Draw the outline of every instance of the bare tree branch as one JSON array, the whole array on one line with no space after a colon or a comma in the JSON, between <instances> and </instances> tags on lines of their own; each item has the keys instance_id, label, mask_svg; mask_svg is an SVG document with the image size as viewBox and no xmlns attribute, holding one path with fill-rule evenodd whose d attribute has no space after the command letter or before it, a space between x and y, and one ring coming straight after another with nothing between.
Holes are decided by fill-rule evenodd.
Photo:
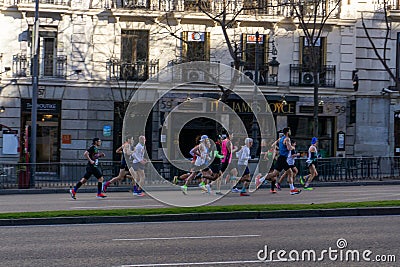
<instances>
[{"instance_id":1,"label":"bare tree branch","mask_svg":"<svg viewBox=\"0 0 400 267\"><path fill-rule=\"evenodd\" d=\"M387 40L385 40L385 45L383 49L384 51L384 57L381 56L376 46L369 33L365 23L363 13L361 13L361 19L363 28L367 37L372 47L375 54L379 60L382 64L386 71L390 76L396 83L397 85L397 81L396 77L386 62L386 56L385 52L387 48L386 49L386 44ZM387 28L386 35L386 39L388 39L388 26Z\"/></svg>"}]
</instances>

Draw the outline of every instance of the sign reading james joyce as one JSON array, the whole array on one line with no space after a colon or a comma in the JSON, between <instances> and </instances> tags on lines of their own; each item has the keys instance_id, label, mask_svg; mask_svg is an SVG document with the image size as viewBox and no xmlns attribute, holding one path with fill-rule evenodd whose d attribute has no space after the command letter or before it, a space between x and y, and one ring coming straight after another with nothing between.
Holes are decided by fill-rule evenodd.
<instances>
[{"instance_id":1,"label":"sign reading james joyce","mask_svg":"<svg viewBox=\"0 0 400 267\"><path fill-rule=\"evenodd\" d=\"M270 101L267 103L257 103L247 102L239 100L233 101L227 101L227 105L234 111L239 114L246 113L252 113L255 106L256 108L255 112L271 112L276 115L279 114L279 115L296 114L296 102L289 102L285 105L279 101ZM217 111L223 112L226 111L223 105L222 105L217 101L211 103L210 111L214 112Z\"/></svg>"}]
</instances>

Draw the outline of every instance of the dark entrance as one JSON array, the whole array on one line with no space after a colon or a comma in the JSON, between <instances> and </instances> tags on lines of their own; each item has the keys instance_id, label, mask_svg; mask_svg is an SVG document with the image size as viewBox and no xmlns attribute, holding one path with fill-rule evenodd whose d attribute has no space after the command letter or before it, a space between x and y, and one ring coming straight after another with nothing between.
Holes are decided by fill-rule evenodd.
<instances>
[{"instance_id":1,"label":"dark entrance","mask_svg":"<svg viewBox=\"0 0 400 267\"><path fill-rule=\"evenodd\" d=\"M47 100L38 100L37 118L36 157L38 165L36 166L36 170L39 176L41 172L50 175L56 174L58 166L57 164L52 164L60 161L60 145L61 101ZM27 126L32 126L31 117L31 107L32 109L31 99L21 99L21 116L22 120L21 125L23 130ZM20 147L24 147L26 145L21 143ZM21 158L25 157L21 154ZM29 141L31 137L29 136Z\"/></svg>"},{"instance_id":2,"label":"dark entrance","mask_svg":"<svg viewBox=\"0 0 400 267\"><path fill-rule=\"evenodd\" d=\"M199 140L201 135L206 135L214 141L216 141L217 135L220 134L223 128L219 123L211 119L203 117L201 117L190 121L184 126L179 135L179 147L182 153L187 159L193 157L189 153L192 148L196 145L196 140Z\"/></svg>"},{"instance_id":3,"label":"dark entrance","mask_svg":"<svg viewBox=\"0 0 400 267\"><path fill-rule=\"evenodd\" d=\"M394 115L394 130L395 148L394 155L396 156L400 156L400 111L396 111Z\"/></svg>"}]
</instances>

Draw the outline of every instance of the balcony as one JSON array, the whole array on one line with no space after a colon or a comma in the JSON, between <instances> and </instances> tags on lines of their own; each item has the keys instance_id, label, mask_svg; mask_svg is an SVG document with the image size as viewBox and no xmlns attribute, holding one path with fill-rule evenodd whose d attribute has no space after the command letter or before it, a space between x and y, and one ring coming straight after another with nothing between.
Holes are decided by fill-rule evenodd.
<instances>
[{"instance_id":1,"label":"balcony","mask_svg":"<svg viewBox=\"0 0 400 267\"><path fill-rule=\"evenodd\" d=\"M284 16L289 17L293 15L294 11L290 4L287 0L266 1L258 0L243 0L227 2L219 0L215 1L207 0L202 0L200 3L203 9L211 12L218 13L225 12L229 14L233 14L236 13L243 8L243 14L254 15ZM100 5L106 6L110 8L125 9L145 9L172 12L171 11L185 12L184 11L200 12L198 5L196 0L162 0L158 1L144 0L104 0L102 1L98 1L98 4L92 4L92 8L96 8ZM326 11L334 7L335 1L327 0L322 4L321 4L316 12L317 16L322 17L326 16ZM306 14L314 14L314 9L305 3L303 7L303 12ZM330 15L333 18L339 16L339 9Z\"/></svg>"},{"instance_id":2,"label":"balcony","mask_svg":"<svg viewBox=\"0 0 400 267\"><path fill-rule=\"evenodd\" d=\"M312 71L307 67L305 67L301 64L290 64L290 86L306 86L311 87L314 85L314 81ZM323 65L318 72L318 78L317 82L320 87L324 87L335 88L335 82L336 76L335 78L336 66L334 65Z\"/></svg>"},{"instance_id":3,"label":"balcony","mask_svg":"<svg viewBox=\"0 0 400 267\"><path fill-rule=\"evenodd\" d=\"M136 81L145 81L151 76L156 75L159 71L159 64L158 60L153 60L149 62L145 61L137 61L133 63L121 62L117 59L111 59L106 63L107 67L107 79L110 80L117 79L115 80Z\"/></svg>"},{"instance_id":4,"label":"balcony","mask_svg":"<svg viewBox=\"0 0 400 267\"><path fill-rule=\"evenodd\" d=\"M26 4L30 4L34 5L36 2L36 0L5 0L1 2L3 2L3 5L8 6L14 6L22 4L22 5ZM39 0L39 4L46 4L62 6L70 6L71 0Z\"/></svg>"},{"instance_id":5,"label":"balcony","mask_svg":"<svg viewBox=\"0 0 400 267\"><path fill-rule=\"evenodd\" d=\"M39 77L60 78L65 78L67 70L67 56L57 56L55 57L49 57L39 63ZM31 62L30 64L31 59L27 58L26 54L19 54L13 55L13 59L12 72L13 77L26 77L32 74L31 66L32 68Z\"/></svg>"}]
</instances>

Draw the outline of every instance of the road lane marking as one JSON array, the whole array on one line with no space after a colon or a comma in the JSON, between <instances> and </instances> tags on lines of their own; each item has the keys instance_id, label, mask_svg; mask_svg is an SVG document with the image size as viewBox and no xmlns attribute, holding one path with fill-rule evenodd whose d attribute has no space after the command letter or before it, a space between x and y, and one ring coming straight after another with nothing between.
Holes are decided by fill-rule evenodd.
<instances>
[{"instance_id":1,"label":"road lane marking","mask_svg":"<svg viewBox=\"0 0 400 267\"><path fill-rule=\"evenodd\" d=\"M138 241L157 240L171 240L190 239L203 239L222 238L233 238L252 237L259 237L262 235L235 235L233 236L192 236L172 237L168 237L146 238L142 238L122 239L111 239L114 241Z\"/></svg>"},{"instance_id":2,"label":"road lane marking","mask_svg":"<svg viewBox=\"0 0 400 267\"><path fill-rule=\"evenodd\" d=\"M130 206L101 206L83 207L70 207L70 209L98 209L115 208L136 208L153 207L166 207L163 205L159 205L153 204L155 205L148 205Z\"/></svg>"},{"instance_id":3,"label":"road lane marking","mask_svg":"<svg viewBox=\"0 0 400 267\"><path fill-rule=\"evenodd\" d=\"M138 267L157 266L184 266L203 265L207 265L211 266L218 265L237 264L245 264L254 263L256 264L265 263L259 260L246 260L238 261L240 260L236 261L225 261L205 262L191 262L171 263L162 263L156 264L158 263L152 264L142 264L124 265L120 265L117 267ZM277 260L272 260L275 261Z\"/></svg>"}]
</instances>

